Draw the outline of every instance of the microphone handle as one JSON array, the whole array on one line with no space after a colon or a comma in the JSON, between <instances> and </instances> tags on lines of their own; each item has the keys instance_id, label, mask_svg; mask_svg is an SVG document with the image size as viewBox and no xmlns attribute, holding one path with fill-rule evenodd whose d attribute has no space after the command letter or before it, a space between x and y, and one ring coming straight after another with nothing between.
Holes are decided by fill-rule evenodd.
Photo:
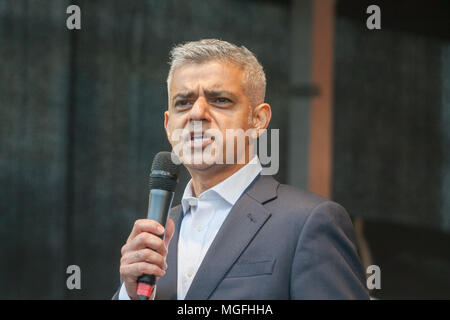
<instances>
[{"instance_id":1,"label":"microphone handle","mask_svg":"<svg viewBox=\"0 0 450 320\"><path fill-rule=\"evenodd\" d=\"M148 211L147 215L148 219L156 221L161 224L165 228L174 196L174 192L158 189L151 189L149 196L149 204ZM156 283L156 277L153 275L148 275L144 274L138 278L138 282L137 295L140 300L148 300L152 294L154 287ZM158 236L162 239L164 239L165 233L164 231L164 235Z\"/></svg>"}]
</instances>

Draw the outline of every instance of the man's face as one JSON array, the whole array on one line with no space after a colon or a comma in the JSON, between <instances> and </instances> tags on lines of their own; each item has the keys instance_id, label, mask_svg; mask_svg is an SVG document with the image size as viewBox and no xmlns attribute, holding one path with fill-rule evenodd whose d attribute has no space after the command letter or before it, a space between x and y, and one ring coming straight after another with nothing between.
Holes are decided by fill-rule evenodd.
<instances>
[{"instance_id":1,"label":"man's face","mask_svg":"<svg viewBox=\"0 0 450 320\"><path fill-rule=\"evenodd\" d=\"M170 84L169 109L165 113L165 126L169 140L174 149L182 144L184 152L181 160L188 168L204 170L216 164L212 160L223 159L227 153L233 152L237 154L233 159L241 159L248 147L248 139L245 143L245 147L240 149L236 146L231 150L225 150L227 138L226 129L242 129L244 132L251 128L251 106L243 86L243 73L240 67L230 63L215 60L199 64L188 64L175 69ZM183 138L177 139L174 132L184 130ZM190 161L186 161L185 155L188 149L191 153ZM195 161L198 157L202 157L202 162ZM208 134L213 131L214 135Z\"/></svg>"}]
</instances>

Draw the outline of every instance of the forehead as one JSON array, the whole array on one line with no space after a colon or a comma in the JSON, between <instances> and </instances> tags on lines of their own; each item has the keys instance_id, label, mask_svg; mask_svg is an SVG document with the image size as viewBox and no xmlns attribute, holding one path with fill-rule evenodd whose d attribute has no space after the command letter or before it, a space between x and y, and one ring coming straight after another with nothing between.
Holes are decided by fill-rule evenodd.
<instances>
[{"instance_id":1,"label":"forehead","mask_svg":"<svg viewBox=\"0 0 450 320\"><path fill-rule=\"evenodd\" d=\"M225 89L237 92L241 92L243 88L242 82L243 76L242 68L230 62L225 62L215 60L201 63L189 63L176 68L173 73L170 85L170 93L173 95L178 92L191 91L198 91L200 88L205 89L214 90Z\"/></svg>"}]
</instances>

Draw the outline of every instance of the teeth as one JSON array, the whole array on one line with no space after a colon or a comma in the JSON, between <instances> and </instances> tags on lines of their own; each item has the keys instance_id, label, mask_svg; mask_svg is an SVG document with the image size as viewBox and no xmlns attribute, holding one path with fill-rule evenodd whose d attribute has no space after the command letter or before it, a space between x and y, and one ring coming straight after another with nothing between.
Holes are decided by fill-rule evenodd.
<instances>
[{"instance_id":1,"label":"teeth","mask_svg":"<svg viewBox=\"0 0 450 320\"><path fill-rule=\"evenodd\" d=\"M206 135L202 132L193 132L190 137L190 141L197 144L203 143L206 141L213 140L213 138Z\"/></svg>"}]
</instances>

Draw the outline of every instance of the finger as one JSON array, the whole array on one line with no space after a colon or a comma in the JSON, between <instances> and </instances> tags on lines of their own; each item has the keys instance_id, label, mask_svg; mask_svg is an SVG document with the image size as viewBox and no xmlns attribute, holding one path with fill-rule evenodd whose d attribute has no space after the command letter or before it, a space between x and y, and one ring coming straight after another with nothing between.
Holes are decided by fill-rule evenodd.
<instances>
[{"instance_id":1,"label":"finger","mask_svg":"<svg viewBox=\"0 0 450 320\"><path fill-rule=\"evenodd\" d=\"M135 263L140 262L145 262L158 265L161 269L166 270L167 266L165 257L161 255L157 252L147 248L139 250L128 252L123 255L120 261L121 265L126 265Z\"/></svg>"},{"instance_id":2,"label":"finger","mask_svg":"<svg viewBox=\"0 0 450 320\"><path fill-rule=\"evenodd\" d=\"M134 264L122 265L120 268L120 273L123 279L135 282L141 276L145 274L148 275L154 275L157 277L161 277L165 275L165 271L160 268L156 265L143 262L139 262Z\"/></svg>"},{"instance_id":3,"label":"finger","mask_svg":"<svg viewBox=\"0 0 450 320\"><path fill-rule=\"evenodd\" d=\"M167 249L170 242L170 241L173 236L175 228L175 224L173 220L170 217L167 222L166 228L164 242Z\"/></svg>"},{"instance_id":4,"label":"finger","mask_svg":"<svg viewBox=\"0 0 450 320\"><path fill-rule=\"evenodd\" d=\"M163 235L164 231L164 227L156 221L147 219L140 219L135 221L133 228L127 240L127 242L133 239L138 235L143 232L146 232L158 235Z\"/></svg>"},{"instance_id":5,"label":"finger","mask_svg":"<svg viewBox=\"0 0 450 320\"><path fill-rule=\"evenodd\" d=\"M155 235L146 232L142 232L129 242L130 243L125 244L122 254L123 256L127 252L135 251L147 248L156 251L163 256L167 256L167 249L164 244L164 241L159 237Z\"/></svg>"}]
</instances>

